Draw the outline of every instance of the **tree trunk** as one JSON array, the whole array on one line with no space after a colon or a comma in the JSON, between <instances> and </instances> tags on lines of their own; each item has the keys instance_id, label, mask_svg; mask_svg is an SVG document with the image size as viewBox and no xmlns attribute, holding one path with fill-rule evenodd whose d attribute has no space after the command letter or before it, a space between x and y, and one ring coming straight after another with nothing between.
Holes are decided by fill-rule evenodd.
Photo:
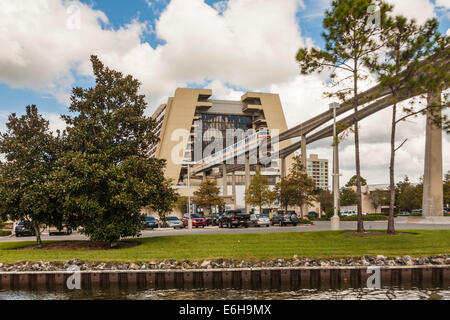
<instances>
[{"instance_id":1,"label":"tree trunk","mask_svg":"<svg viewBox=\"0 0 450 320\"><path fill-rule=\"evenodd\" d=\"M39 248L42 247L42 243L41 236L40 228L38 224L33 224L33 226L35 233L36 237L37 245Z\"/></svg>"},{"instance_id":2,"label":"tree trunk","mask_svg":"<svg viewBox=\"0 0 450 320\"><path fill-rule=\"evenodd\" d=\"M357 64L358 62L355 58L354 67L354 105L355 119L354 132L355 156L356 176L357 210L357 233L363 233L364 229L362 213L362 199L360 166L359 145L359 135L358 120L356 114L358 110L358 103L359 103L357 95L358 95L357 76Z\"/></svg>"},{"instance_id":3,"label":"tree trunk","mask_svg":"<svg viewBox=\"0 0 450 320\"><path fill-rule=\"evenodd\" d=\"M395 196L395 178L394 174L395 160L395 146L396 124L396 102L393 106L392 118L391 141L391 146L390 169L390 197L389 212L388 221L387 234L395 234L394 216Z\"/></svg>"}]
</instances>

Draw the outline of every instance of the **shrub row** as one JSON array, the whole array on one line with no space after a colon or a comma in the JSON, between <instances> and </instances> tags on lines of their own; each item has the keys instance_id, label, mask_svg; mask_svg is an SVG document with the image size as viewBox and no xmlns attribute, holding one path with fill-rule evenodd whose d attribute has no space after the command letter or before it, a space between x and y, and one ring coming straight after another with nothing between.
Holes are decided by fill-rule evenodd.
<instances>
[{"instance_id":1,"label":"shrub row","mask_svg":"<svg viewBox=\"0 0 450 320\"><path fill-rule=\"evenodd\" d=\"M9 230L0 230L0 237L7 236L11 235L11 231Z\"/></svg>"},{"instance_id":2,"label":"shrub row","mask_svg":"<svg viewBox=\"0 0 450 320\"><path fill-rule=\"evenodd\" d=\"M371 214L367 215L363 215L363 221L368 221L387 220L388 216L383 214ZM312 215L308 215L307 218L312 221L329 221L331 217L323 216L320 218L315 217L317 216ZM353 216L340 216L342 222L343 221L357 221L357 216L355 215Z\"/></svg>"}]
</instances>

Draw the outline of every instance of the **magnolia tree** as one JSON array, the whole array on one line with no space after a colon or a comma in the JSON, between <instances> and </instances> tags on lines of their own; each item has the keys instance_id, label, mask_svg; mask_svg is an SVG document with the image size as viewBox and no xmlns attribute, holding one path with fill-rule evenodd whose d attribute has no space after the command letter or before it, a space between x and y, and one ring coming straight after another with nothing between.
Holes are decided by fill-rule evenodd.
<instances>
[{"instance_id":1,"label":"magnolia tree","mask_svg":"<svg viewBox=\"0 0 450 320\"><path fill-rule=\"evenodd\" d=\"M68 222L75 226L82 226L81 231L93 240L109 242L113 246L121 237L138 236L142 227L143 217L140 209L149 205L153 207L158 206L153 201L160 201L163 190L171 188L162 177L165 161L148 157L148 148L159 140L154 133L155 123L153 119L143 114L147 106L143 95L138 94L140 83L130 75L126 76L105 66L95 55L91 59L96 86L88 89L74 88L69 109L73 115L62 116L68 125L63 152L57 161L57 168L51 175L53 189L52 193L56 196Z\"/></svg>"},{"instance_id":2,"label":"magnolia tree","mask_svg":"<svg viewBox=\"0 0 450 320\"><path fill-rule=\"evenodd\" d=\"M172 182L166 179L162 176L159 177L160 181L156 184L162 187L159 189L155 190L153 198L149 207L154 211L157 212L162 226L166 227L167 218L167 214L171 212L177 204L178 199L179 195L172 187Z\"/></svg>"},{"instance_id":3,"label":"magnolia tree","mask_svg":"<svg viewBox=\"0 0 450 320\"><path fill-rule=\"evenodd\" d=\"M38 112L35 105L27 106L25 115L19 117L15 114L11 114L6 125L7 131L0 136L0 154L4 154L5 158L0 164L0 214L3 219L19 221L24 221L27 227L33 230L37 238L37 244L41 246L41 226L48 224L61 224L61 213L49 178L56 163L57 156L60 151L60 138L53 136L48 127L49 123Z\"/></svg>"}]
</instances>

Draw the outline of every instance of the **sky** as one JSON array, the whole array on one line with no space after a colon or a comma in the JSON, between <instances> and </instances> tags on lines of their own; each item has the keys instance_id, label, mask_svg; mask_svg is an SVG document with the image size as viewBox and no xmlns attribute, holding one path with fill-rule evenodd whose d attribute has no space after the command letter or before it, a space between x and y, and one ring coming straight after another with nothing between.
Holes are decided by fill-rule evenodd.
<instances>
[{"instance_id":1,"label":"sky","mask_svg":"<svg viewBox=\"0 0 450 320\"><path fill-rule=\"evenodd\" d=\"M323 74L301 75L294 56L299 48L305 46L324 46L321 36L323 15L331 0L127 0L0 0L0 98L0 131L4 131L8 115L13 112L23 113L26 105L36 104L41 112L50 122L51 130L64 128L64 123L58 115L67 113L71 89L76 86L87 87L94 85L89 60L90 54L96 54L107 65L139 79L142 84L141 91L147 98L149 115L180 87L211 88L216 99L240 100L241 95L247 91L279 93L289 128L328 109L329 100L323 96L327 79ZM371 184L383 184L389 181L388 168L390 144L390 110L386 109L360 122L362 175ZM407 174L416 183L423 174L425 131L424 117L420 116L399 124L397 143L409 139L397 153L396 172L397 181ZM388 0L394 7L395 13L402 14L421 23L432 17L439 18L441 33L450 33L450 0ZM340 167L344 183L354 174L354 150L353 139L351 135L340 145ZM317 153L322 158L332 159L331 141L325 139L308 146L308 154ZM444 172L450 170L450 137L443 135ZM367 88L374 84L370 77L361 87Z\"/></svg>"}]
</instances>

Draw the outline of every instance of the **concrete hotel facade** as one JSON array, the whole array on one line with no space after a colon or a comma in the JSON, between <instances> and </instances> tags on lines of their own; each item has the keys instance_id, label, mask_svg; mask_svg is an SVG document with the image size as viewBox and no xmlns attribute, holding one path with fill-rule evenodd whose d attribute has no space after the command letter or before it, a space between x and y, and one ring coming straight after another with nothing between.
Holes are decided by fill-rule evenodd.
<instances>
[{"instance_id":1,"label":"concrete hotel facade","mask_svg":"<svg viewBox=\"0 0 450 320\"><path fill-rule=\"evenodd\" d=\"M316 187L324 189L328 189L329 185L328 176L328 159L319 159L318 154L311 154L309 158L307 158L307 175L311 178L316 182Z\"/></svg>"},{"instance_id":2,"label":"concrete hotel facade","mask_svg":"<svg viewBox=\"0 0 450 320\"><path fill-rule=\"evenodd\" d=\"M160 139L159 143L150 149L150 156L168 160L165 175L174 181L180 194L185 195L191 194L202 179L202 177L191 177L190 181L192 188L187 191L187 165L182 163L194 160L194 152L193 148L194 132L200 122L204 135L210 129L218 130L223 133L228 129L240 129L244 130L251 129L257 131L261 129L277 130L281 133L287 130L287 126L280 99L278 94L259 93L249 92L243 95L240 101L211 100L212 90L202 89L178 88L174 96L169 98L166 104L161 105L152 116L157 122L156 132ZM206 173L208 177L215 178L222 182L217 185L223 185L222 175L217 172L221 167L217 167L214 171ZM238 182L245 183L242 171L232 175ZM290 145L290 141L284 141L272 147L281 149ZM231 199L238 208L240 204L234 193ZM279 175L279 164L277 159L277 169L275 175ZM231 179L231 174L227 173L227 181ZM232 194L227 189L223 195Z\"/></svg>"}]
</instances>

